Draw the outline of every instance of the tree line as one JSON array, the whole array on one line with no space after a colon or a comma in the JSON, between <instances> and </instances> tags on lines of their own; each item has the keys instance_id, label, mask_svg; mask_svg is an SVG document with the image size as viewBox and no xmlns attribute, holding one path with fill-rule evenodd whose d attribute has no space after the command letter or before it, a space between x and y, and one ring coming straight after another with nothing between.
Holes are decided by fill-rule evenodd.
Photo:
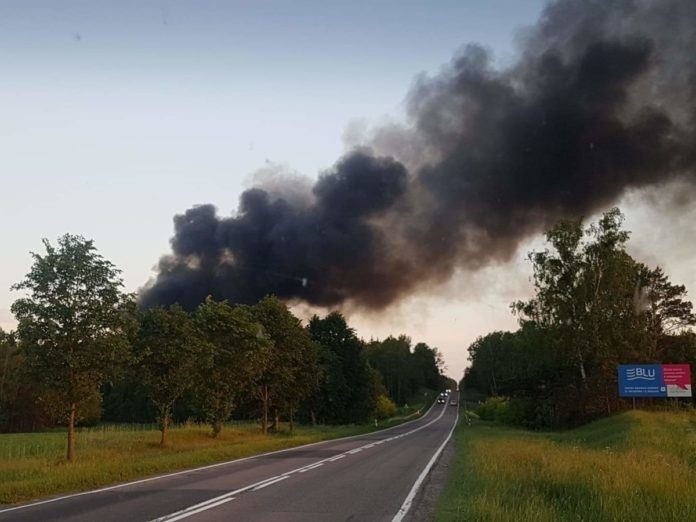
<instances>
[{"instance_id":1,"label":"tree line","mask_svg":"<svg viewBox=\"0 0 696 522\"><path fill-rule=\"evenodd\" d=\"M280 421L299 422L335 424L361 423L393 416L397 408L425 389L439 390L445 386L444 365L439 351L421 342L414 347L406 336L363 342L338 311L312 318L305 327L277 297L269 296L254 304L232 304L210 298L190 312L178 306L140 310L135 295L124 292L119 270L97 252L93 242L76 235L63 235L56 246L44 239L45 254L32 253L33 265L24 279L12 288L25 294L11 305L18 322L16 332L0 333L0 428L4 431L30 431L63 424L68 426L67 459L74 458L74 432L77 422L158 422L162 445L166 444L168 428L173 421L191 420L209 423L214 437L231 417L259 420L262 433L279 429Z\"/></svg>"},{"instance_id":2,"label":"tree line","mask_svg":"<svg viewBox=\"0 0 696 522\"><path fill-rule=\"evenodd\" d=\"M538 427L572 426L629 407L629 403L618 396L617 365L624 363L689 363L696 366L696 336L691 328L696 321L685 287L671 283L661 268L650 268L629 255L626 248L630 233L623 229L623 214L616 208L606 213L597 222L584 229L581 221L561 221L545 234L551 248L528 255L532 264L535 295L529 300L512 303L512 311L518 316L520 328L514 332L497 331L479 338L469 347L470 366L465 373L462 386L489 396L509 399L492 401L499 409L497 414L510 423Z\"/></svg>"}]
</instances>

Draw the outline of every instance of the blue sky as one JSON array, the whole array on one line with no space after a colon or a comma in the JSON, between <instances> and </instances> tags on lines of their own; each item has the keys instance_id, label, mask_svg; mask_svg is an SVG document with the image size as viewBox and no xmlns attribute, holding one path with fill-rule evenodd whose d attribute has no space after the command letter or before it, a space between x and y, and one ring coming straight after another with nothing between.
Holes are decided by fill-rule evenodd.
<instances>
[{"instance_id":1,"label":"blue sky","mask_svg":"<svg viewBox=\"0 0 696 522\"><path fill-rule=\"evenodd\" d=\"M478 42L492 49L501 64L513 59L517 32L537 19L543 2L517 0L438 2L190 2L6 1L0 1L0 127L2 157L0 203L4 241L0 279L0 326L13 327L9 307L16 295L8 289L29 270L29 251L39 249L42 236L52 239L67 231L93 238L101 252L121 268L129 291L139 288L152 274L151 270L160 255L168 250L172 216L197 203L213 202L225 215L233 211L251 173L273 161L312 177L333 163L344 150L343 132L354 121L376 122L403 117L403 100L417 72L435 72L465 43ZM469 314L457 324L457 314L472 303L445 291L440 298L414 302L379 319L355 317L363 336L403 331L442 347L456 375L463 368L466 344L490 325ZM510 293L521 291L516 283L487 298L484 308L496 325L513 326L505 305ZM434 326L452 316L457 327ZM420 326L414 328L413 311L418 310Z\"/></svg>"}]
</instances>

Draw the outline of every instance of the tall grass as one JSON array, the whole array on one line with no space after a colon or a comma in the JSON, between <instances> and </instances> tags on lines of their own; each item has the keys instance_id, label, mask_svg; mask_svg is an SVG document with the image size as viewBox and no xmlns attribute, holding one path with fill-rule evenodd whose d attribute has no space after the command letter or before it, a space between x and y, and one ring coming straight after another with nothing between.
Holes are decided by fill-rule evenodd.
<instances>
[{"instance_id":1,"label":"tall grass","mask_svg":"<svg viewBox=\"0 0 696 522\"><path fill-rule=\"evenodd\" d=\"M575 430L561 433L535 433L503 427L498 424L479 422L468 428L465 424L458 426L455 441L457 451L446 489L439 503L437 520L544 521L572 520L605 521L635 520L644 521L696 520L696 412L673 413L635 411L605 419Z\"/></svg>"},{"instance_id":2,"label":"tall grass","mask_svg":"<svg viewBox=\"0 0 696 522\"><path fill-rule=\"evenodd\" d=\"M339 426L308 426L296 425L292 433L286 427L278 433L263 436L257 423L234 422L226 424L218 438L212 439L208 425L186 424L172 427L168 434L168 445L163 448L159 446L160 434L155 425L106 425L79 429L76 434L76 460L71 463L65 462L66 432L62 430L38 433L0 434L0 504L25 501L60 493L79 491L166 472L190 468L329 439L374 431L415 418L434 398L434 393L422 397L424 402L400 410L397 417L375 424Z\"/></svg>"}]
</instances>

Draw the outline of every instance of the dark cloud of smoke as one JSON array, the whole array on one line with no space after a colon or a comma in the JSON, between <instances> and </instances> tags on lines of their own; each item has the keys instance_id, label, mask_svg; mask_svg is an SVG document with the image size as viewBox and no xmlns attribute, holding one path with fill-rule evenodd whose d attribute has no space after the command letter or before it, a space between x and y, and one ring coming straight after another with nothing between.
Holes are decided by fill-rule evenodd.
<instances>
[{"instance_id":1,"label":"dark cloud of smoke","mask_svg":"<svg viewBox=\"0 0 696 522\"><path fill-rule=\"evenodd\" d=\"M438 76L419 76L408 98L409 128L380 130L372 144L379 153L366 148L351 151L320 177L306 198L299 198L287 179L289 198L283 198L282 182L273 177L273 191L255 187L243 193L236 216L221 218L211 205L197 206L176 217L171 255L161 258L157 279L140 295L144 307L177 302L190 309L209 295L237 302L251 302L269 293L322 306L348 305L380 309L413 292L447 280L456 269L473 269L510 258L522 241L561 217L586 215L612 204L628 189L659 185L678 178L691 190L696 180L696 1L565 0L549 4L537 25L526 32L517 63L503 70L495 68L488 53L476 45L467 46Z\"/></svg>"}]
</instances>

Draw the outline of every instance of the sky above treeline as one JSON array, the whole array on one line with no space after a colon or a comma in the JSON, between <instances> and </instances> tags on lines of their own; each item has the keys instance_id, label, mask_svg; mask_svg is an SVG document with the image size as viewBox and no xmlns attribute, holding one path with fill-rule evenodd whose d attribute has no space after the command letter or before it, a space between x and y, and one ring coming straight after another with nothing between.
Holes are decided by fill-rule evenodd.
<instances>
[{"instance_id":1,"label":"sky above treeline","mask_svg":"<svg viewBox=\"0 0 696 522\"><path fill-rule=\"evenodd\" d=\"M0 1L0 134L2 138L0 209L4 225L0 285L0 326L9 330L15 325L9 309L17 294L8 289L30 269L30 251L41 249L41 238L55 239L66 231L94 239L99 250L122 270L127 290L135 291L151 278L158 258L169 250L173 216L196 204L213 203L224 216L235 211L240 193L251 185L255 171L281 169L314 178L350 147L360 129L404 119L404 100L418 73L436 74L465 43L476 42L489 49L501 66L514 61L517 39L538 17L544 2L529 0L446 2L175 2L146 0L134 2ZM524 261L526 250L544 246L539 237L525 244L511 262L457 275L447 283L405 299L380 313L352 312L348 320L365 339L403 333L442 350L451 376L459 378L466 364L466 346L477 337L495 329L515 328L509 302L530 296L531 267ZM632 253L646 263L662 265L673 280L696 292L696 247L687 239L696 213L691 205L676 219L669 211L671 199L632 191L619 202L633 231ZM303 317L317 310L298 304L294 310ZM679 196L679 186L669 185L662 192Z\"/></svg>"}]
</instances>

